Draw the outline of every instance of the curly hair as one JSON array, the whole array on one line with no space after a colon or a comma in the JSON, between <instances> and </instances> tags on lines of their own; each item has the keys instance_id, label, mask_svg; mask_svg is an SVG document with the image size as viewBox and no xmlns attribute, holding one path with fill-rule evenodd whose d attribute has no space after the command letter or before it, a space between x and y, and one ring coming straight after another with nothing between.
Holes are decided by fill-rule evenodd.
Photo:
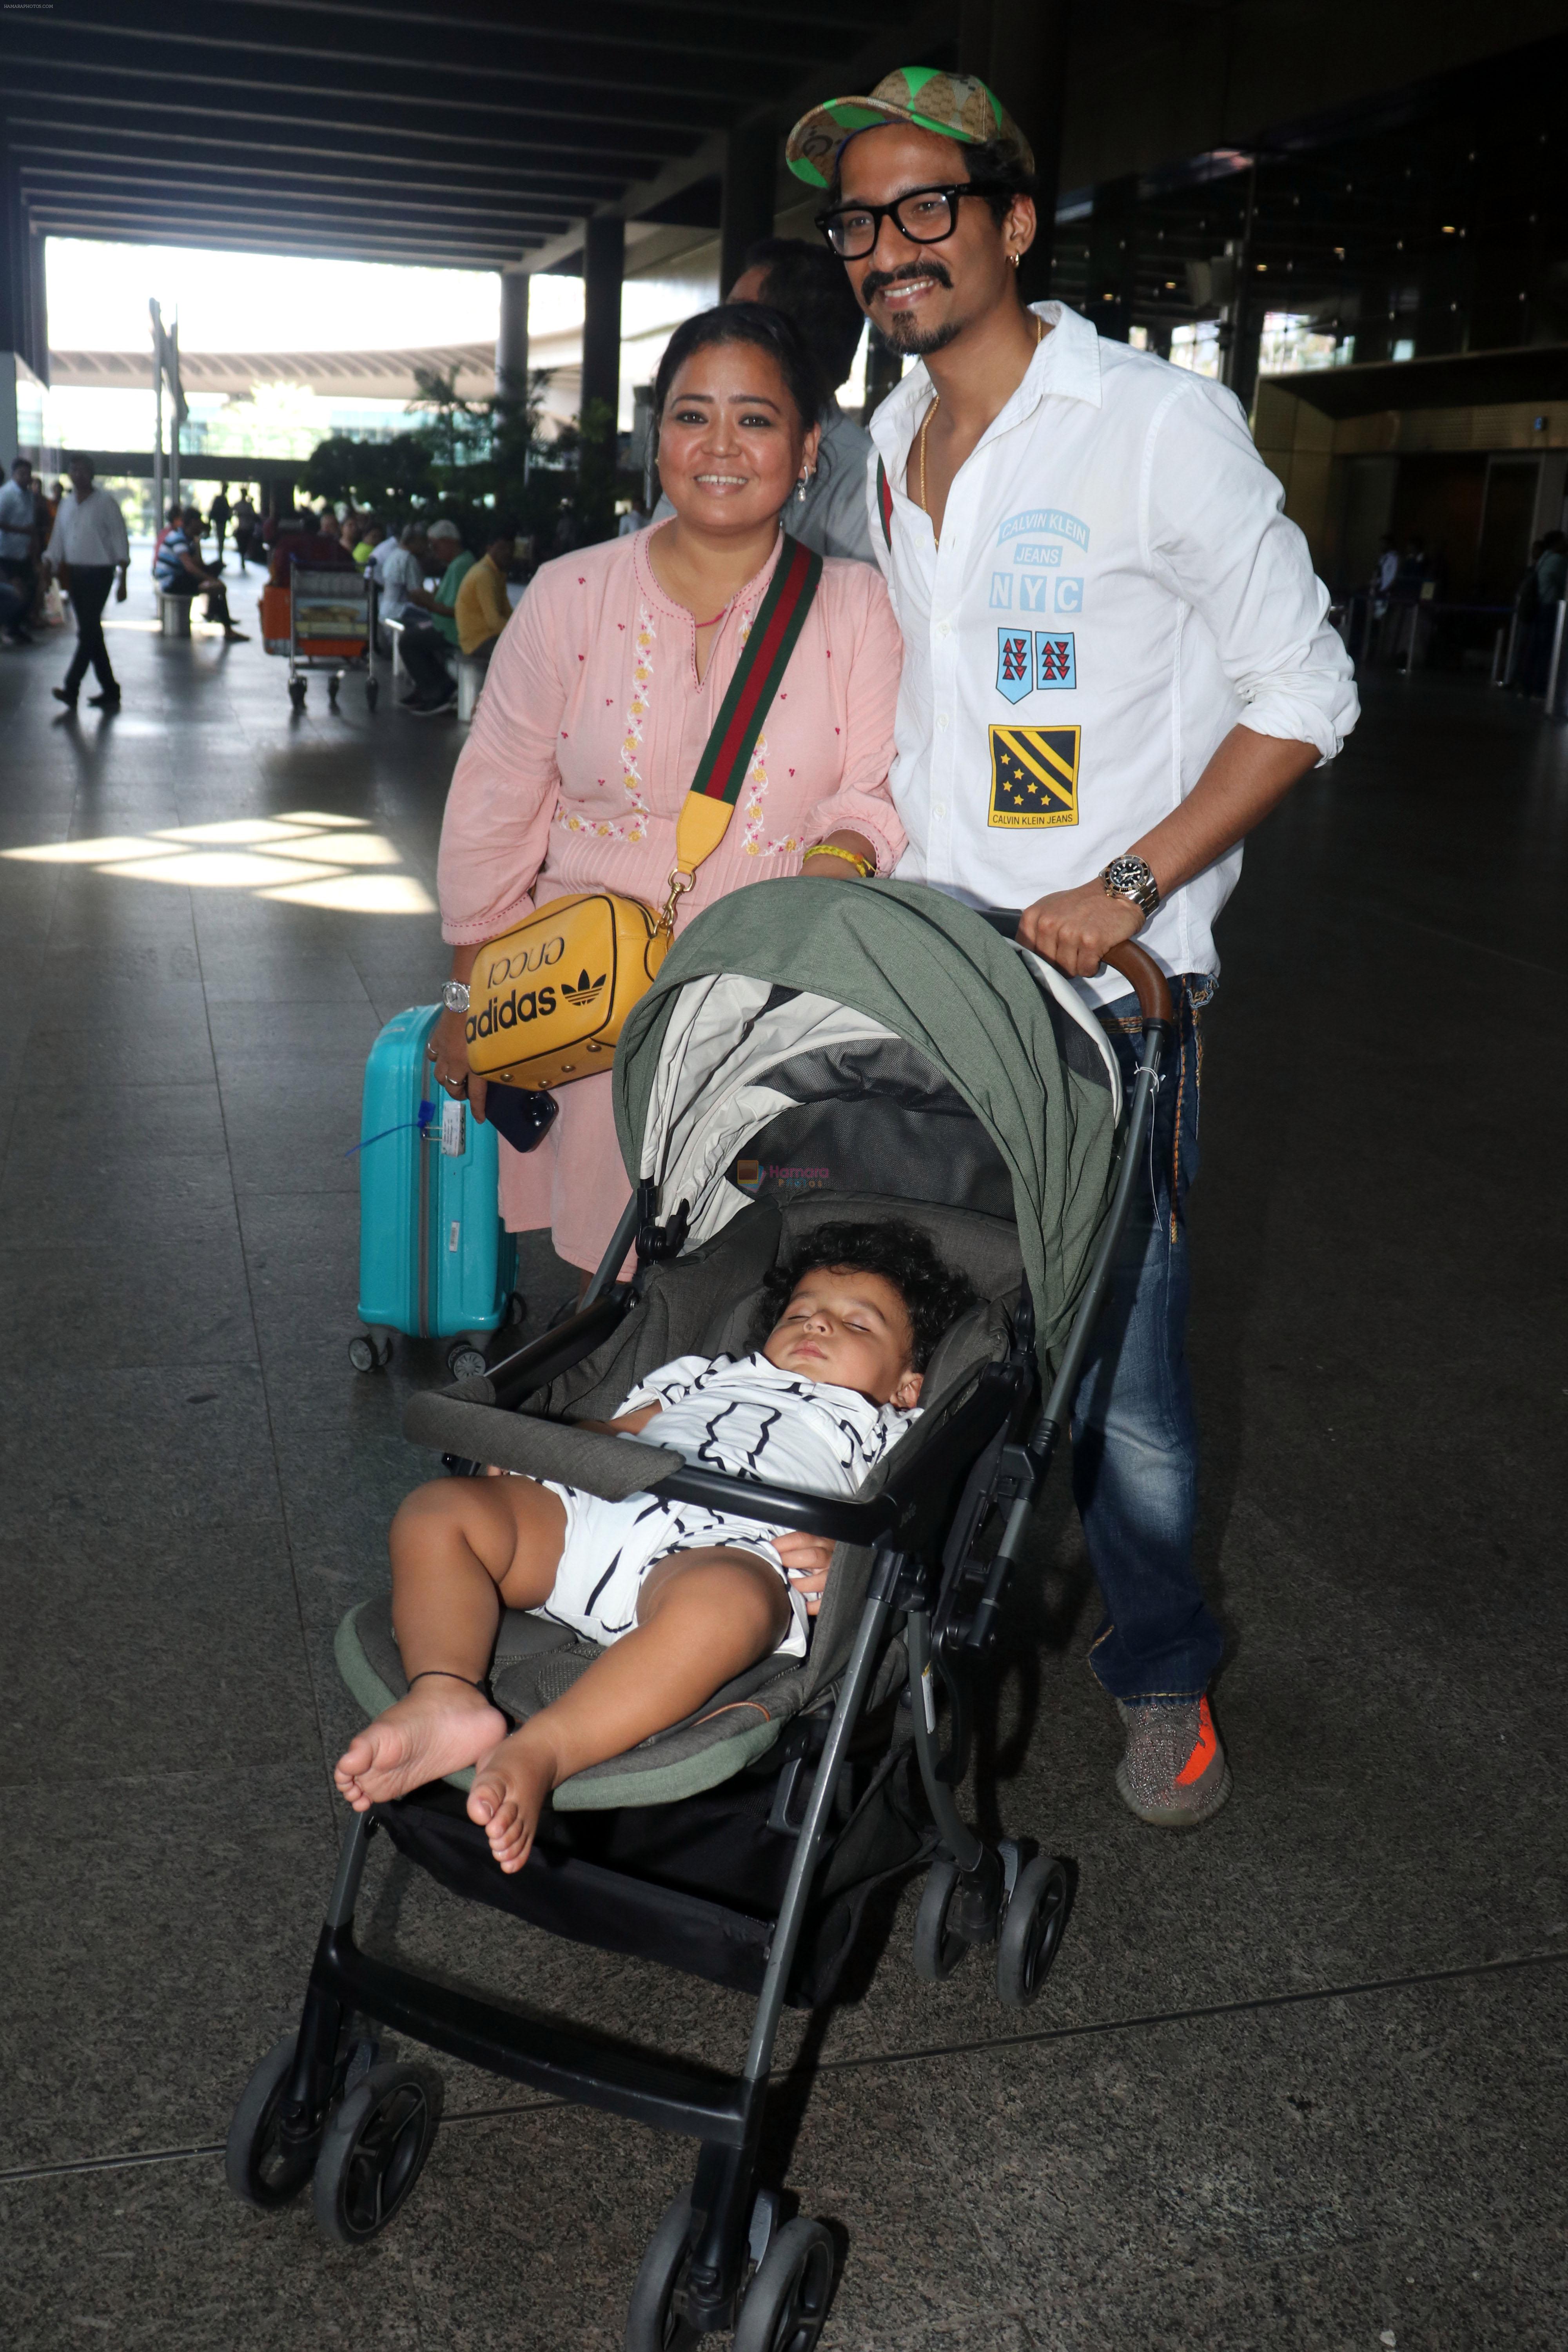
<instances>
[{"instance_id":1,"label":"curly hair","mask_svg":"<svg viewBox=\"0 0 1568 2352\"><path fill-rule=\"evenodd\" d=\"M872 1273L889 1282L900 1294L910 1315L913 1337L911 1368L923 1372L940 1339L956 1319L976 1303L977 1294L966 1277L945 1265L925 1234L905 1222L826 1223L816 1228L791 1258L775 1265L763 1283L754 1331L758 1345L775 1328L793 1293L805 1276L819 1267Z\"/></svg>"}]
</instances>

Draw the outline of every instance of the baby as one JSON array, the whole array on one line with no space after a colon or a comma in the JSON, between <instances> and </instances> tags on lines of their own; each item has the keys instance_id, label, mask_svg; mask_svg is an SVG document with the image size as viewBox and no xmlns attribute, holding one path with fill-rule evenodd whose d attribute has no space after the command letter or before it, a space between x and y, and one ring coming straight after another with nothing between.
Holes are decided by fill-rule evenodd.
<instances>
[{"instance_id":1,"label":"baby","mask_svg":"<svg viewBox=\"0 0 1568 2352\"><path fill-rule=\"evenodd\" d=\"M504 1872L523 1867L547 1797L562 1780L684 1719L728 1682L770 1654L801 1656L826 1580L832 1540L778 1529L768 1522L637 1494L617 1504L553 1482L493 1475L487 1480L440 1480L421 1487L402 1505L390 1532L395 1627L410 1692L353 1739L335 1769L337 1786L357 1811L470 1765L478 1769L467 1805ZM695 1464L829 1494L850 1495L912 1423L931 1349L974 1295L912 1225L838 1223L817 1227L807 1254L769 1276L759 1311L760 1351L740 1358L682 1358L656 1370L626 1397L614 1420L578 1424L671 1447ZM537 1611L607 1646L563 1696L511 1731L484 1683L503 1608Z\"/></svg>"}]
</instances>

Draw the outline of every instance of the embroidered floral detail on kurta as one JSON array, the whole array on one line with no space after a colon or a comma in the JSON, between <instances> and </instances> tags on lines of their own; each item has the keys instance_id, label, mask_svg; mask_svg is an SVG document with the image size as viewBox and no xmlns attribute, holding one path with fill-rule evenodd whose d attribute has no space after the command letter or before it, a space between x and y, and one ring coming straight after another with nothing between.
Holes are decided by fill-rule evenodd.
<instances>
[{"instance_id":1,"label":"embroidered floral detail on kurta","mask_svg":"<svg viewBox=\"0 0 1568 2352\"><path fill-rule=\"evenodd\" d=\"M656 635L652 615L639 599L634 648L633 681L620 751L624 788L631 807L625 821L584 819L575 814L559 814L557 821L568 831L606 839L639 844L647 837L647 821L650 814L638 762L648 707L652 675L651 656Z\"/></svg>"}]
</instances>

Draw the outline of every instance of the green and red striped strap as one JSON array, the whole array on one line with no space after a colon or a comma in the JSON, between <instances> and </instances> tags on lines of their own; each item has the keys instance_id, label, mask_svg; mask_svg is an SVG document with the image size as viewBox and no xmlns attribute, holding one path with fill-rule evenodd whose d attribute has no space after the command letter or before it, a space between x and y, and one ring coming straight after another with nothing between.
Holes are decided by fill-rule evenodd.
<instances>
[{"instance_id":1,"label":"green and red striped strap","mask_svg":"<svg viewBox=\"0 0 1568 2352\"><path fill-rule=\"evenodd\" d=\"M760 606L689 791L692 793L734 806L764 720L783 678L818 588L823 570L823 557L785 535L773 579Z\"/></svg>"}]
</instances>

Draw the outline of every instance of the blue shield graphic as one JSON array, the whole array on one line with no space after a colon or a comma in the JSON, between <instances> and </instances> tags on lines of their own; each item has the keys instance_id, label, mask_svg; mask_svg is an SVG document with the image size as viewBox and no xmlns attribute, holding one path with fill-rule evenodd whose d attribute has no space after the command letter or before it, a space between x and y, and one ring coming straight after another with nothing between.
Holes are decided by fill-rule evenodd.
<instances>
[{"instance_id":1,"label":"blue shield graphic","mask_svg":"<svg viewBox=\"0 0 1568 2352\"><path fill-rule=\"evenodd\" d=\"M998 650L996 677L996 690L1009 703L1016 704L1030 693L1034 685L1034 643L1031 632L999 628L997 632Z\"/></svg>"}]
</instances>

